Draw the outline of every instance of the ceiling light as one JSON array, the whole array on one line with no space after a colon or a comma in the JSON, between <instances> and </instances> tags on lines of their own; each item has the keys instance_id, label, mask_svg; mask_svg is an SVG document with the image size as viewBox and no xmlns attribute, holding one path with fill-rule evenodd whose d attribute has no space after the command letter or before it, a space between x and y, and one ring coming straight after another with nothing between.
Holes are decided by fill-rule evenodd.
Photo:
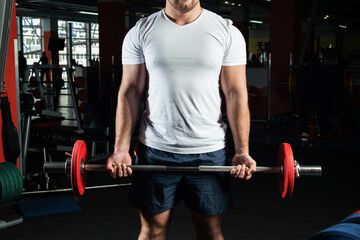
<instances>
[{"instance_id":1,"label":"ceiling light","mask_svg":"<svg viewBox=\"0 0 360 240\"><path fill-rule=\"evenodd\" d=\"M97 16L99 14L97 12L93 12L83 11L79 11L80 14L95 15Z\"/></svg>"},{"instance_id":2,"label":"ceiling light","mask_svg":"<svg viewBox=\"0 0 360 240\"><path fill-rule=\"evenodd\" d=\"M241 4L238 4L239 7L241 7Z\"/></svg>"},{"instance_id":3,"label":"ceiling light","mask_svg":"<svg viewBox=\"0 0 360 240\"><path fill-rule=\"evenodd\" d=\"M228 4L230 2L226 1L225 0L225 4Z\"/></svg>"},{"instance_id":4,"label":"ceiling light","mask_svg":"<svg viewBox=\"0 0 360 240\"><path fill-rule=\"evenodd\" d=\"M254 20L250 20L250 23L261 24L264 22L262 21Z\"/></svg>"}]
</instances>

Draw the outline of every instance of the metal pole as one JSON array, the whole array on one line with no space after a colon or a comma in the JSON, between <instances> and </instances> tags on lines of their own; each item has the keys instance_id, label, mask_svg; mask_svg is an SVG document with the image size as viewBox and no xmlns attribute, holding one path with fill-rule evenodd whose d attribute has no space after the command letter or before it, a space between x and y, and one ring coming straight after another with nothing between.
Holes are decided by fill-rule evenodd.
<instances>
[{"instance_id":1,"label":"metal pole","mask_svg":"<svg viewBox=\"0 0 360 240\"><path fill-rule=\"evenodd\" d=\"M19 38L18 43L19 47L19 51L22 51L24 55L23 40L23 18L24 17L20 16L18 18L18 32ZM23 81L25 81L24 78Z\"/></svg>"},{"instance_id":2,"label":"metal pole","mask_svg":"<svg viewBox=\"0 0 360 240\"><path fill-rule=\"evenodd\" d=\"M13 6L14 1L12 0L3 0L5 1L1 1L0 6L0 58L0 77L1 93L3 90L3 88L5 84L5 73L7 57L8 47L10 32L12 16Z\"/></svg>"},{"instance_id":3,"label":"metal pole","mask_svg":"<svg viewBox=\"0 0 360 240\"><path fill-rule=\"evenodd\" d=\"M193 167L189 166L177 166L155 165L127 165L127 167L129 167L134 171L155 171L178 172L230 172L231 170L236 168L236 166L207 166L203 165ZM257 172L266 173L280 173L281 170L280 167L266 167L258 166L257 168ZM105 165L89 164L87 164L83 167L85 167L85 171L106 171Z\"/></svg>"},{"instance_id":4,"label":"metal pole","mask_svg":"<svg viewBox=\"0 0 360 240\"><path fill-rule=\"evenodd\" d=\"M269 53L268 68L268 83L267 94L268 92L267 101L267 120L270 120L271 116L271 53Z\"/></svg>"},{"instance_id":5,"label":"metal pole","mask_svg":"<svg viewBox=\"0 0 360 240\"><path fill-rule=\"evenodd\" d=\"M22 175L26 177L27 172L26 165L27 156L28 150L30 133L31 123L31 115L29 114L24 114L23 119L23 123L22 134L23 134L22 138L23 144L22 143L23 149L22 167Z\"/></svg>"},{"instance_id":6,"label":"metal pole","mask_svg":"<svg viewBox=\"0 0 360 240\"><path fill-rule=\"evenodd\" d=\"M91 24L93 23L86 23L86 33L88 37L86 41L87 42L86 44L86 48L87 52L86 53L88 57L87 59L87 63L86 66L89 66L89 60L91 59L92 49L91 50L92 45L91 30Z\"/></svg>"},{"instance_id":7,"label":"metal pole","mask_svg":"<svg viewBox=\"0 0 360 240\"><path fill-rule=\"evenodd\" d=\"M134 171L150 171L157 172L155 171L168 172L230 172L231 170L236 168L236 166L207 166L203 165L197 166L178 166L156 165L126 165ZM61 173L68 170L71 166L66 162L51 162L44 164L44 171L54 173ZM321 175L322 170L321 166L315 165L309 166L311 165L303 166L298 165L297 167L301 175ZM98 172L107 171L106 166L99 164L84 164L83 167L84 171L94 171ZM259 166L256 168L256 172L261 173L282 173L281 167L273 167Z\"/></svg>"},{"instance_id":8,"label":"metal pole","mask_svg":"<svg viewBox=\"0 0 360 240\"><path fill-rule=\"evenodd\" d=\"M22 195L42 194L47 193L54 193L69 192L74 191L70 188L67 188L63 189L48 190L40 191L35 191L23 192ZM87 190L92 189L108 188L121 187L125 186L129 186L132 184L130 183L126 183L122 184L114 184L108 185L92 186L84 188Z\"/></svg>"},{"instance_id":9,"label":"metal pole","mask_svg":"<svg viewBox=\"0 0 360 240\"><path fill-rule=\"evenodd\" d=\"M73 44L72 43L72 23L68 23L67 26L67 47L68 61L67 59L68 63L68 64L72 70L73 65L72 67L72 64L73 53L72 48ZM70 81L68 79L68 81L70 85Z\"/></svg>"},{"instance_id":10,"label":"metal pole","mask_svg":"<svg viewBox=\"0 0 360 240\"><path fill-rule=\"evenodd\" d=\"M17 60L18 58L18 42L16 38L14 41L14 53L16 61L15 62L15 69L16 69L15 73L16 77L15 76L16 82L15 80L16 88L16 95L17 103L16 101L17 108L16 106L17 111L18 133L19 142L20 146L19 165L19 169L22 174L23 171L22 166L23 160L23 156L22 137L22 131L23 131L22 127L21 118L20 99L20 90L21 88L19 78L19 71L18 64L19 64Z\"/></svg>"},{"instance_id":11,"label":"metal pole","mask_svg":"<svg viewBox=\"0 0 360 240\"><path fill-rule=\"evenodd\" d=\"M77 99L75 97L75 91L73 87L73 81L71 71L72 68L68 67L66 67L66 69L68 81L69 88L72 102L76 117L77 124L78 126L78 130L83 130L82 128L82 124L80 120L80 114L78 108Z\"/></svg>"},{"instance_id":12,"label":"metal pole","mask_svg":"<svg viewBox=\"0 0 360 240\"><path fill-rule=\"evenodd\" d=\"M315 16L317 9L318 4L318 0L313 0L313 3L310 17L307 28L301 51L300 54L298 65L301 66L304 64L305 55L307 46L310 39L310 35L314 25Z\"/></svg>"}]
</instances>

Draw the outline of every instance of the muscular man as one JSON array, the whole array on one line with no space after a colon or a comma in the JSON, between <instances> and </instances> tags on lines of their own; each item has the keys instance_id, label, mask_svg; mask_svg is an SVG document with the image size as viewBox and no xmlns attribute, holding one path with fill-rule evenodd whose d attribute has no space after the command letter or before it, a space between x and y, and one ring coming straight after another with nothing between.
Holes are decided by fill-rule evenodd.
<instances>
[{"instance_id":1,"label":"muscular man","mask_svg":"<svg viewBox=\"0 0 360 240\"><path fill-rule=\"evenodd\" d=\"M245 71L246 57L245 42L240 32L227 20L201 7L199 0L167 0L164 9L138 21L125 37L123 45L123 80L119 91L116 118L116 137L113 155L107 161L107 168L113 177L125 177L133 173L130 167L125 166L131 164L129 150L132 133L136 125L139 107L143 94L146 98L146 106L142 116L139 138L140 145L137 151L137 163L142 164L194 166L203 165L226 165L225 142L226 126L222 119L220 89L224 92L228 117L234 142L235 152L231 165L238 166L229 173L235 177L249 179L256 170L256 162L249 156L248 143L250 122ZM128 199L140 212L142 226L138 239L166 239L166 233L170 223L172 209L179 200L183 199L186 205L191 211L198 239L223 239L221 228L221 215L231 207L232 201L228 175L221 173L147 173L135 172ZM146 76L148 70L148 82Z\"/></svg>"}]
</instances>

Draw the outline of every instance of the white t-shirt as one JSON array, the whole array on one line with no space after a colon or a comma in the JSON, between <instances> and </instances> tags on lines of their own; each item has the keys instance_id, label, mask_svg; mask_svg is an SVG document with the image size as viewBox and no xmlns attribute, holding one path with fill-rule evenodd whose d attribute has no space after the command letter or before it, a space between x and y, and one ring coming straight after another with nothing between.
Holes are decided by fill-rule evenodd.
<instances>
[{"instance_id":1,"label":"white t-shirt","mask_svg":"<svg viewBox=\"0 0 360 240\"><path fill-rule=\"evenodd\" d=\"M246 65L246 51L244 38L238 29L232 25L232 21L226 20L214 13L204 9L200 16L194 22L181 26L176 24L170 20L162 10L139 20L126 36L123 43L122 58L122 63L126 65L145 63L149 76L146 106L142 119L139 136L139 140L147 146L168 152L190 154L216 151L225 147L225 139L226 125L223 121L220 108L221 104L219 77L222 66Z\"/></svg>"}]
</instances>

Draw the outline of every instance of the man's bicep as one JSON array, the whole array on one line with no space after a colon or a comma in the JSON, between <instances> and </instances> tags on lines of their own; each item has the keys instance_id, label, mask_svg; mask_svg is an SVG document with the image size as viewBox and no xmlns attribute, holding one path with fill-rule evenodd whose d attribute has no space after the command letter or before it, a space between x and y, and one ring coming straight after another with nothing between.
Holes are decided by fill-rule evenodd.
<instances>
[{"instance_id":1,"label":"man's bicep","mask_svg":"<svg viewBox=\"0 0 360 240\"><path fill-rule=\"evenodd\" d=\"M142 94L144 92L146 83L146 70L145 63L141 63L143 64L123 65L123 75L121 85L121 89L125 91L130 89L134 89L138 94Z\"/></svg>"},{"instance_id":2,"label":"man's bicep","mask_svg":"<svg viewBox=\"0 0 360 240\"><path fill-rule=\"evenodd\" d=\"M223 66L221 70L220 80L221 82L221 87L225 95L226 96L227 96L235 91L237 93L247 93L246 76L246 65L238 65L234 66Z\"/></svg>"}]
</instances>

